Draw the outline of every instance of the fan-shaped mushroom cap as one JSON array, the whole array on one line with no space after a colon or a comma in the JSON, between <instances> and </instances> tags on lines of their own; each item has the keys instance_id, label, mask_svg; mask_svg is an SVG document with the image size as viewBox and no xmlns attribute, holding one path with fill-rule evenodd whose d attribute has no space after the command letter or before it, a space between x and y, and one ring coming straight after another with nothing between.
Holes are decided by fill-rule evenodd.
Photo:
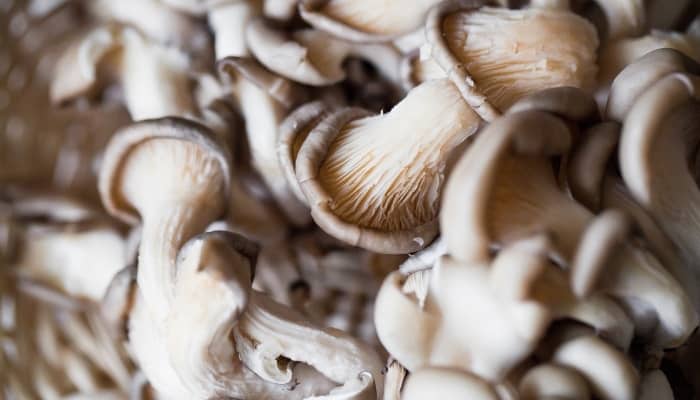
<instances>
[{"instance_id":1,"label":"fan-shaped mushroom cap","mask_svg":"<svg viewBox=\"0 0 700 400\"><path fill-rule=\"evenodd\" d=\"M576 400L586 400L590 399L590 392L586 380L578 373L572 369L559 365L548 363L539 365L529 370L522 378L519 383L519 392L523 400L538 400L544 398L556 398Z\"/></svg>"},{"instance_id":2,"label":"fan-shaped mushroom cap","mask_svg":"<svg viewBox=\"0 0 700 400\"><path fill-rule=\"evenodd\" d=\"M419 400L433 397L443 399L499 400L501 400L501 398L493 387L486 381L468 372L455 369L434 367L432 368L425 368L414 372L409 375L404 386L402 399L407 400Z\"/></svg>"},{"instance_id":3,"label":"fan-shaped mushroom cap","mask_svg":"<svg viewBox=\"0 0 700 400\"><path fill-rule=\"evenodd\" d=\"M539 8L530 8L514 10L486 7L478 8L479 2L461 1L448 1L434 8L430 13L426 28L426 33L432 57L459 89L465 99L482 118L489 121L522 97L548 87L573 86L587 89L592 87L596 75L595 54L598 43L596 31L589 22L568 11Z\"/></svg>"},{"instance_id":4,"label":"fan-shaped mushroom cap","mask_svg":"<svg viewBox=\"0 0 700 400\"><path fill-rule=\"evenodd\" d=\"M271 70L294 81L314 86L323 86L333 84L345 79L346 74L342 65L346 58L353 56L368 60L386 77L394 81L398 80L399 64L400 59L398 51L389 45L375 44L359 45L341 40L321 31L310 29L299 30L287 35L270 27L263 19L257 19L249 24L246 29L246 38L251 51L260 62Z\"/></svg>"},{"instance_id":5,"label":"fan-shaped mushroom cap","mask_svg":"<svg viewBox=\"0 0 700 400\"><path fill-rule=\"evenodd\" d=\"M544 307L531 299L529 289L547 261L542 241L523 241L508 247L499 254L491 265L462 263L447 256L442 257L430 272L430 287L425 306L422 310L414 296L406 292L406 286L402 288L400 273L394 272L387 277L377 296L375 308L375 323L380 340L390 354L411 371L430 365L436 365L467 369L489 380L501 380L513 366L530 354L549 322L550 314Z\"/></svg>"},{"instance_id":6,"label":"fan-shaped mushroom cap","mask_svg":"<svg viewBox=\"0 0 700 400\"><path fill-rule=\"evenodd\" d=\"M224 213L229 192L230 172L230 156L225 148L218 144L209 130L197 123L177 118L165 118L135 123L117 132L106 148L100 173L99 188L103 204L110 213L128 223L135 224L141 219L143 230L139 254L138 282L149 308L161 309L156 315L165 315L172 297L171 289L174 278L175 258L180 247L193 235L204 230L206 226Z\"/></svg>"},{"instance_id":7,"label":"fan-shaped mushroom cap","mask_svg":"<svg viewBox=\"0 0 700 400\"><path fill-rule=\"evenodd\" d=\"M338 37L352 41L363 43L374 42L385 42L416 29L422 24L428 11L433 5L437 4L442 0L422 0L412 3L410 7L400 0L393 0L378 2L370 0L301 0L299 7L301 17L315 28L328 32Z\"/></svg>"},{"instance_id":8,"label":"fan-shaped mushroom cap","mask_svg":"<svg viewBox=\"0 0 700 400\"><path fill-rule=\"evenodd\" d=\"M437 217L441 187L449 153L478 127L479 119L462 100L458 92L448 80L442 79L425 83L415 88L387 114L369 117L368 112L357 109L340 110L318 124L301 146L296 161L296 175L317 224L328 233L350 244L385 253L404 253L416 251L430 243L437 233Z\"/></svg>"}]
</instances>

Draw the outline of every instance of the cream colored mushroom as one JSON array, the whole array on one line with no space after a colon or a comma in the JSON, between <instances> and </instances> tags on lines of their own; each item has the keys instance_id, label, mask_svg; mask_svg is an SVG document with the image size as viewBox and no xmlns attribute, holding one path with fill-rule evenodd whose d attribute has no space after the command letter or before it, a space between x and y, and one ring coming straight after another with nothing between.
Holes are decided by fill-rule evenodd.
<instances>
[{"instance_id":1,"label":"cream colored mushroom","mask_svg":"<svg viewBox=\"0 0 700 400\"><path fill-rule=\"evenodd\" d=\"M266 67L280 75L297 82L314 86L323 86L333 84L345 79L346 74L342 67L345 59L352 56L367 60L379 70L382 75L390 80L397 81L399 69L399 53L392 46L379 44L361 45L344 41L318 30L308 29L295 31L288 35L271 27L262 18L249 23L246 29L246 39L252 53Z\"/></svg>"},{"instance_id":2,"label":"cream colored mushroom","mask_svg":"<svg viewBox=\"0 0 700 400\"><path fill-rule=\"evenodd\" d=\"M590 385L592 393L598 398L605 400L635 400L639 380L639 374L629 360L621 353L597 337L591 336L582 336L566 342L557 349L553 356L553 361L576 371L583 376Z\"/></svg>"},{"instance_id":3,"label":"cream colored mushroom","mask_svg":"<svg viewBox=\"0 0 700 400\"><path fill-rule=\"evenodd\" d=\"M89 96L99 89L106 74L119 82L123 88L126 106L134 120L163 117L167 115L186 116L193 116L196 112L190 92L188 73L190 62L187 56L176 48L168 48L149 41L134 29L115 26L103 26L94 29L67 48L57 63L50 94L53 103L64 103L82 96Z\"/></svg>"},{"instance_id":4,"label":"cream colored mushroom","mask_svg":"<svg viewBox=\"0 0 700 400\"><path fill-rule=\"evenodd\" d=\"M518 363L531 353L550 321L550 313L540 304L530 299L529 289L546 263L546 253L541 240L519 242L499 253L491 265L462 263L448 256L443 256L430 272L430 287L424 310L420 308L412 294L403 293L400 273L394 272L387 277L378 294L375 307L375 323L380 340L390 354L411 372L426 366L442 366L468 370L488 380L500 380Z\"/></svg>"},{"instance_id":5,"label":"cream colored mushroom","mask_svg":"<svg viewBox=\"0 0 700 400\"><path fill-rule=\"evenodd\" d=\"M296 177L305 195L315 222L327 232L349 244L384 253L405 253L417 251L431 242L437 232L437 217L440 193L446 165L451 151L476 130L480 122L478 117L469 108L450 81L443 79L425 83L415 88L387 114L372 116L367 112L357 109L339 110L319 123L309 134L298 152L296 162Z\"/></svg>"},{"instance_id":6,"label":"cream colored mushroom","mask_svg":"<svg viewBox=\"0 0 700 400\"><path fill-rule=\"evenodd\" d=\"M419 370L410 374L405 384L402 399L407 400L419 400L434 397L444 399L462 399L485 400L502 400L492 385L486 381L468 372L455 369L433 367Z\"/></svg>"},{"instance_id":7,"label":"cream colored mushroom","mask_svg":"<svg viewBox=\"0 0 700 400\"><path fill-rule=\"evenodd\" d=\"M489 248L496 243L506 244L536 232L552 232L560 254L553 254L567 264L573 258L574 250L593 216L589 211L569 198L558 188L552 168L545 157L533 157L537 154L562 154L568 146L568 129L561 120L539 111L517 111L493 122L474 142L456 166L446 187L441 218L442 233L448 247L448 252L463 262L483 262L489 255ZM685 340L697 324L697 318L682 287L647 251L627 243L617 250L607 262L608 290L617 300L623 302L629 310L640 310L632 315L641 334L651 334L649 340L659 346L677 346ZM649 328L645 310L654 309L658 324ZM640 292L624 277L634 277L637 283L648 289ZM535 98L512 107L516 110L537 102ZM585 103L590 110L592 103L590 99ZM575 107L569 106L572 115Z\"/></svg>"},{"instance_id":8,"label":"cream colored mushroom","mask_svg":"<svg viewBox=\"0 0 700 400\"><path fill-rule=\"evenodd\" d=\"M635 200L644 206L678 249L687 269L697 278L697 266L698 254L694 243L697 229L694 223L699 193L695 180L695 172L691 170L695 157L692 150L697 139L694 134L700 121L698 117L697 92L700 82L695 75L670 73L643 90L624 120L619 153L621 173Z\"/></svg>"},{"instance_id":9,"label":"cream colored mushroom","mask_svg":"<svg viewBox=\"0 0 700 400\"><path fill-rule=\"evenodd\" d=\"M523 400L536 400L544 398L555 398L577 400L586 400L590 399L590 391L587 383L581 375L572 369L556 364L547 363L538 365L528 371L522 378L519 383L519 394Z\"/></svg>"},{"instance_id":10,"label":"cream colored mushroom","mask_svg":"<svg viewBox=\"0 0 700 400\"><path fill-rule=\"evenodd\" d=\"M281 79L273 79L274 75L248 63L241 63L237 60L229 58L220 63L220 70L235 80L235 95L246 123L246 133L250 149L251 163L260 175L272 194L277 204L288 218L296 225L306 225L310 219L307 207L297 199L285 176L283 168L277 155L277 146L279 134L278 128L287 114L288 107L276 99L280 97L290 100L295 98L293 85L279 90L279 83L283 84L288 81Z\"/></svg>"},{"instance_id":11,"label":"cream colored mushroom","mask_svg":"<svg viewBox=\"0 0 700 400\"><path fill-rule=\"evenodd\" d=\"M215 56L217 61L229 57L243 57L249 55L248 45L245 39L245 30L250 21L261 12L255 1L239 0L238 1L228 2L218 5L208 10L207 16L209 24L214 33L215 47Z\"/></svg>"},{"instance_id":12,"label":"cream colored mushroom","mask_svg":"<svg viewBox=\"0 0 700 400\"><path fill-rule=\"evenodd\" d=\"M424 21L429 9L442 0L421 0L408 6L400 0L391 0L378 3L367 0L301 0L299 10L303 19L315 28L347 40L361 43L376 42L384 42L417 29Z\"/></svg>"},{"instance_id":13,"label":"cream colored mushroom","mask_svg":"<svg viewBox=\"0 0 700 400\"><path fill-rule=\"evenodd\" d=\"M591 89L596 75L595 59L598 42L596 31L590 23L569 11L544 8L528 8L517 10L486 7L481 7L479 2L447 1L431 10L426 25L426 34L431 60L440 66L446 76L453 81L468 103L483 119L490 121L519 99L528 94L551 87L568 86Z\"/></svg>"},{"instance_id":14,"label":"cream colored mushroom","mask_svg":"<svg viewBox=\"0 0 700 400\"><path fill-rule=\"evenodd\" d=\"M178 250L193 235L203 231L210 223L224 214L229 193L230 171L230 155L216 140L208 129L197 123L175 118L139 122L122 129L114 135L106 149L100 174L99 187L104 207L113 215L130 224L142 222L143 226L139 255L138 283L148 308L154 315L165 316L172 300L172 288L175 277L174 267Z\"/></svg>"}]
</instances>

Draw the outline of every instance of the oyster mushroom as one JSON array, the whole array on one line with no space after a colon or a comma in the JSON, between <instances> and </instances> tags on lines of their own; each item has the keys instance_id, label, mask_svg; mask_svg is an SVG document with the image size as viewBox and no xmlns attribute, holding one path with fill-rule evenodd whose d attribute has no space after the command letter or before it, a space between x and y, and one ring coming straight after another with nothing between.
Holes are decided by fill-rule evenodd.
<instances>
[{"instance_id":1,"label":"oyster mushroom","mask_svg":"<svg viewBox=\"0 0 700 400\"><path fill-rule=\"evenodd\" d=\"M291 101L286 104L292 104L291 99L297 98L295 92L296 86L281 86L290 81L279 78L255 65L232 58L228 58L219 63L219 69L235 82L235 94L246 123L246 135L250 149L251 164L260 175L270 191L277 204L293 224L302 226L308 223L310 219L307 207L297 199L287 180L276 151L279 134L278 128L289 111L287 105L277 100L281 97Z\"/></svg>"},{"instance_id":2,"label":"oyster mushroom","mask_svg":"<svg viewBox=\"0 0 700 400\"><path fill-rule=\"evenodd\" d=\"M500 400L502 399L492 385L486 381L468 372L455 369L434 367L432 368L425 368L412 373L408 377L404 386L402 399L409 400L418 400L435 396L446 399Z\"/></svg>"},{"instance_id":3,"label":"oyster mushroom","mask_svg":"<svg viewBox=\"0 0 700 400\"><path fill-rule=\"evenodd\" d=\"M255 2L244 0L228 2L216 6L209 10L207 14L208 22L214 33L215 45L215 56L217 61L229 57L243 57L249 55L248 46L245 39L245 31L246 27L249 23L259 12Z\"/></svg>"},{"instance_id":4,"label":"oyster mushroom","mask_svg":"<svg viewBox=\"0 0 700 400\"><path fill-rule=\"evenodd\" d=\"M400 272L391 273L385 280L377 296L375 308L375 324L380 340L390 354L410 371L433 365L469 370L483 378L497 381L505 377L509 370L531 353L549 323L550 313L541 305L530 298L529 289L547 261L542 240L517 242L499 253L492 263L464 263L444 255L430 272L430 287L425 306L422 310L413 295L403 292Z\"/></svg>"},{"instance_id":5,"label":"oyster mushroom","mask_svg":"<svg viewBox=\"0 0 700 400\"><path fill-rule=\"evenodd\" d=\"M480 7L480 2L447 1L431 10L426 26L428 49L431 58L455 84L471 107L484 119L490 121L519 99L528 94L551 87L568 86L590 89L594 83L596 71L595 61L598 39L594 27L585 20L569 11L544 8L528 8L517 10L487 7Z\"/></svg>"},{"instance_id":6,"label":"oyster mushroom","mask_svg":"<svg viewBox=\"0 0 700 400\"><path fill-rule=\"evenodd\" d=\"M112 75L123 87L126 106L134 120L162 117L167 115L188 116L195 114L193 100L190 95L189 58L179 50L162 46L148 40L134 29L115 26L102 26L92 30L66 49L57 63L54 78L51 85L50 96L54 104L65 103L80 97L93 95L100 87L105 75Z\"/></svg>"},{"instance_id":7,"label":"oyster mushroom","mask_svg":"<svg viewBox=\"0 0 700 400\"><path fill-rule=\"evenodd\" d=\"M308 398L329 399L336 395L375 397L381 388L380 361L370 349L340 332L320 329L308 323L290 309L274 302L250 287L257 249L240 236L224 232L210 232L196 237L183 246L178 258L174 300L163 327L153 326L154 320L144 308L143 298L138 298L130 316L130 340L142 367L157 390L170 398L206 398L220 396L244 398L295 399ZM209 296L198 295L205 289ZM334 382L344 384L336 389Z\"/></svg>"},{"instance_id":8,"label":"oyster mushroom","mask_svg":"<svg viewBox=\"0 0 700 400\"><path fill-rule=\"evenodd\" d=\"M603 12L607 23L606 25L607 39L609 40L623 37L634 36L640 34L644 28L646 21L645 6L643 0L615 0L611 1L605 0L596 0L596 2Z\"/></svg>"},{"instance_id":9,"label":"oyster mushroom","mask_svg":"<svg viewBox=\"0 0 700 400\"><path fill-rule=\"evenodd\" d=\"M139 255L138 283L148 308L156 315L165 316L173 297L174 269L177 253L182 245L195 234L201 232L213 221L224 214L229 193L230 171L230 155L216 140L208 129L197 123L177 118L162 118L157 120L137 122L115 133L105 151L99 182L99 188L104 206L111 214L130 224L141 222L143 226Z\"/></svg>"},{"instance_id":10,"label":"oyster mushroom","mask_svg":"<svg viewBox=\"0 0 700 400\"><path fill-rule=\"evenodd\" d=\"M598 398L609 400L617 399L624 400L636 400L636 393L639 380L639 374L629 360L621 353L599 338L585 335L566 342L556 350L553 356L553 361L576 371L584 377L591 387L591 392Z\"/></svg>"},{"instance_id":11,"label":"oyster mushroom","mask_svg":"<svg viewBox=\"0 0 700 400\"><path fill-rule=\"evenodd\" d=\"M438 4L442 0L421 0L408 6L404 2L397 0L390 0L377 3L370 0L300 0L299 11L303 19L315 28L329 33L337 37L360 43L379 42L385 42L415 30L424 22L427 13L432 6Z\"/></svg>"},{"instance_id":12,"label":"oyster mushroom","mask_svg":"<svg viewBox=\"0 0 700 400\"><path fill-rule=\"evenodd\" d=\"M349 244L384 253L406 253L416 251L430 243L437 233L437 217L441 184L450 152L476 130L480 120L466 104L450 81L443 79L424 83L415 88L387 114L374 116L360 109L339 110L319 123L308 135L297 154L296 165L296 177L305 196L315 222L327 232Z\"/></svg>"},{"instance_id":13,"label":"oyster mushroom","mask_svg":"<svg viewBox=\"0 0 700 400\"><path fill-rule=\"evenodd\" d=\"M259 61L273 72L297 82L313 86L322 86L334 84L345 79L346 73L343 69L343 64L346 58L354 56L368 61L377 68L384 77L394 81L398 80L399 52L390 46L379 44L367 44L361 45L343 41L324 32L311 29L297 30L288 37L282 32L271 28L262 18L249 23L246 29L246 39L252 53Z\"/></svg>"},{"instance_id":14,"label":"oyster mushroom","mask_svg":"<svg viewBox=\"0 0 700 400\"><path fill-rule=\"evenodd\" d=\"M452 256L464 262L482 262L489 257L489 248L496 243L506 244L536 232L552 232L560 254L552 254L566 264L573 260L574 250L594 216L583 207L569 198L559 189L547 155L564 153L569 145L568 129L562 120L540 111L516 111L490 124L472 144L454 169L446 187L441 218L442 235ZM680 285L649 252L626 242L606 261L607 292L631 311L638 333L650 335L650 341L661 347L675 347L685 340L697 324L697 318L687 296ZM514 110L539 102L536 97L514 106ZM648 310L654 310L656 326L649 328ZM640 291L630 282L635 282L649 290ZM584 103L589 110L595 107L590 99ZM569 116L577 108L570 105ZM624 275L635 280L621 279Z\"/></svg>"},{"instance_id":15,"label":"oyster mushroom","mask_svg":"<svg viewBox=\"0 0 700 400\"><path fill-rule=\"evenodd\" d=\"M699 192L695 180L695 173L691 170L695 157L693 153L697 138L695 134L700 123L697 98L697 92L700 82L697 76L679 73L670 73L648 87L633 104L624 121L619 150L620 167L623 178L634 198L645 208L677 247L687 269L697 278L697 267L698 253L694 244L697 231L694 221L696 217Z\"/></svg>"},{"instance_id":16,"label":"oyster mushroom","mask_svg":"<svg viewBox=\"0 0 700 400\"><path fill-rule=\"evenodd\" d=\"M548 363L539 365L529 370L522 378L519 383L519 393L523 400L536 400L544 398L551 398L574 399L585 400L590 399L590 391L586 380L578 373L575 370L559 365Z\"/></svg>"},{"instance_id":17,"label":"oyster mushroom","mask_svg":"<svg viewBox=\"0 0 700 400\"><path fill-rule=\"evenodd\" d=\"M298 7L298 0L264 0L263 5L263 14L268 18L280 21L288 21L295 18Z\"/></svg>"}]
</instances>

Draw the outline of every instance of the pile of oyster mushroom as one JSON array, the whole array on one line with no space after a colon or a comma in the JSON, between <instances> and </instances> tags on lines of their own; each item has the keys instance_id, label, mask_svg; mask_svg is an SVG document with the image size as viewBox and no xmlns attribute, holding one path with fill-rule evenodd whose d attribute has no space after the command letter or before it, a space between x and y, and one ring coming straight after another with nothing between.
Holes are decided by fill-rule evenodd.
<instances>
[{"instance_id":1,"label":"pile of oyster mushroom","mask_svg":"<svg viewBox=\"0 0 700 400\"><path fill-rule=\"evenodd\" d=\"M1 0L0 5L0 291L0 397L11 399L439 399L514 400L519 399L680 400L700 397L700 164L700 4L691 0L547 0L517 1L445 0Z\"/></svg>"}]
</instances>

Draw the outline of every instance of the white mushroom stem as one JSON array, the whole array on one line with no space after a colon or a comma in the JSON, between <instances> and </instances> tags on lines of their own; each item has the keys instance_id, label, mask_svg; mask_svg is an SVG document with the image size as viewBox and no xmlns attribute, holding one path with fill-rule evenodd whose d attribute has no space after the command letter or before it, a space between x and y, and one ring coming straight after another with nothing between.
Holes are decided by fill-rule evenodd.
<instances>
[{"instance_id":1,"label":"white mushroom stem","mask_svg":"<svg viewBox=\"0 0 700 400\"><path fill-rule=\"evenodd\" d=\"M259 12L252 1L243 0L223 4L213 8L208 11L208 22L214 32L215 48L216 61L229 56L242 57L247 56L249 52L245 39L245 29L248 24Z\"/></svg>"},{"instance_id":2,"label":"white mushroom stem","mask_svg":"<svg viewBox=\"0 0 700 400\"><path fill-rule=\"evenodd\" d=\"M592 336L583 336L566 342L555 351L552 361L575 370L587 380L595 396L603 400L635 400L639 376L634 367L624 354L615 349L599 338Z\"/></svg>"}]
</instances>

